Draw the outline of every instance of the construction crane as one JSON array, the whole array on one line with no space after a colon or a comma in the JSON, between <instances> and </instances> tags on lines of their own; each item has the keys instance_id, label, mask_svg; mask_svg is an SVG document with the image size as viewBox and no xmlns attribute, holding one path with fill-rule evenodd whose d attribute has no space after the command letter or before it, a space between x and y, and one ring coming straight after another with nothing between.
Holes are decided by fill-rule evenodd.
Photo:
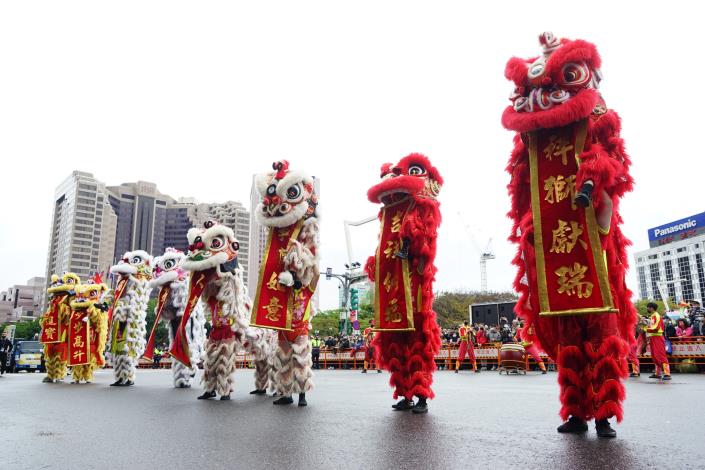
<instances>
[{"instance_id":1,"label":"construction crane","mask_svg":"<svg viewBox=\"0 0 705 470\"><path fill-rule=\"evenodd\" d=\"M481 292L485 293L488 291L487 268L487 261L490 260L495 259L496 257L492 249L492 238L489 238L488 242L485 248L482 250L471 230L469 225L466 224L462 215L459 211L458 215L472 244L480 256Z\"/></svg>"}]
</instances>

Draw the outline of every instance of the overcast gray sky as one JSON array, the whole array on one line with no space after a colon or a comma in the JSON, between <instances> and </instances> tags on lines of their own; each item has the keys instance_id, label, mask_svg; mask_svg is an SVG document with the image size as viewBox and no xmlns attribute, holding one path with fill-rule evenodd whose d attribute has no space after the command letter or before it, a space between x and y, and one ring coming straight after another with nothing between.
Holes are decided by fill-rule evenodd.
<instances>
[{"instance_id":1,"label":"overcast gray sky","mask_svg":"<svg viewBox=\"0 0 705 470\"><path fill-rule=\"evenodd\" d=\"M273 160L285 158L321 178L322 237L321 266L340 269L346 260L342 220L373 216L378 208L366 201L366 189L377 181L380 164L417 151L428 155L447 180L440 197L444 219L439 239L437 289L479 288L479 256L469 240L458 212L471 225L481 245L492 236L497 259L488 263L489 287L495 290L510 290L514 271L510 263L514 248L505 241L509 231L506 164L512 145L512 133L501 128L500 117L512 88L502 75L508 57L538 54L537 34L550 29L560 37L583 38L596 43L603 59L603 95L608 105L619 112L638 187L623 201L624 230L637 249L647 249L647 228L703 211L701 78L705 77L702 24L697 2L492 2L330 1L202 2L142 1L4 2L0 7L0 157L2 165L0 236L0 289L44 273L53 195L56 185L75 169L88 171L109 185L138 180L154 181L162 192L175 196L192 196L202 201L249 200L251 174L267 170ZM355 259L362 263L375 247L376 225L353 231ZM338 299L335 281L321 281L322 307L334 307Z\"/></svg>"}]
</instances>

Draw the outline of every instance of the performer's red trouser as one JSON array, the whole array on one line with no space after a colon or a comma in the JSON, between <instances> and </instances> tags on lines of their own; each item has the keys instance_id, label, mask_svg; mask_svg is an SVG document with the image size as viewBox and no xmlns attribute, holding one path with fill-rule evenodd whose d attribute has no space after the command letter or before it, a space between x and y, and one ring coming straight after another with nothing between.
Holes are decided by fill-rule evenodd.
<instances>
[{"instance_id":1,"label":"performer's red trouser","mask_svg":"<svg viewBox=\"0 0 705 470\"><path fill-rule=\"evenodd\" d=\"M622 379L628 375L627 361L628 347L625 341L620 338L617 315L609 313L580 316L571 316L543 319L539 321L559 321L558 379L560 387L561 417L565 420L571 416L585 420L595 419L600 420L616 417L619 422L622 418L622 402L625 396L625 391Z\"/></svg>"},{"instance_id":2,"label":"performer's red trouser","mask_svg":"<svg viewBox=\"0 0 705 470\"><path fill-rule=\"evenodd\" d=\"M639 353L642 351L644 342L644 335L639 335L636 339L635 343L631 346L628 357L628 362L631 364L633 373L639 373L640 364L639 357Z\"/></svg>"},{"instance_id":3,"label":"performer's red trouser","mask_svg":"<svg viewBox=\"0 0 705 470\"><path fill-rule=\"evenodd\" d=\"M477 369L475 352L474 351L474 346L467 341L461 341L460 343L456 365L456 369L459 369L460 364L464 359L466 355L467 355L473 365L473 369Z\"/></svg>"},{"instance_id":4,"label":"performer's red trouser","mask_svg":"<svg viewBox=\"0 0 705 470\"><path fill-rule=\"evenodd\" d=\"M538 365L541 370L545 370L545 365L540 355L540 353L536 344L532 344L530 345L525 347L526 352L536 361Z\"/></svg>"},{"instance_id":5,"label":"performer's red trouser","mask_svg":"<svg viewBox=\"0 0 705 470\"><path fill-rule=\"evenodd\" d=\"M655 365L655 374L659 376L662 372L670 376L670 369L666 353L665 340L663 336L649 336L651 356Z\"/></svg>"}]
</instances>

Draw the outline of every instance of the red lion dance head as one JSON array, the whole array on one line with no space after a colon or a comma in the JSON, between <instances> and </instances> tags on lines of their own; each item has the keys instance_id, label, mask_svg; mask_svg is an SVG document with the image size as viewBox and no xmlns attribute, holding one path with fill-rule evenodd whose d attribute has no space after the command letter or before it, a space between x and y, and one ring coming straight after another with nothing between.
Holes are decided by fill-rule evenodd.
<instances>
[{"instance_id":1,"label":"red lion dance head","mask_svg":"<svg viewBox=\"0 0 705 470\"><path fill-rule=\"evenodd\" d=\"M544 32L538 38L543 51L540 56L527 59L512 57L508 62L505 69L505 77L515 83L515 88L510 97L512 104L505 109L502 119L503 126L516 131L526 132L540 128L548 128L566 125L589 116L601 100L598 90L602 76L600 72L601 59L594 45L583 40L559 39L549 32Z\"/></svg>"}]
</instances>

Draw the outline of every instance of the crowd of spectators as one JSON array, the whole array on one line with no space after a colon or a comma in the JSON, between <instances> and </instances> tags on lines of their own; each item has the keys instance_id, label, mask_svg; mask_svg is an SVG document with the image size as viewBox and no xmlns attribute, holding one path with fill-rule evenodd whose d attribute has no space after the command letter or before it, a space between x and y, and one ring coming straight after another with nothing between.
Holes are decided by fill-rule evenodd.
<instances>
[{"instance_id":1,"label":"crowd of spectators","mask_svg":"<svg viewBox=\"0 0 705 470\"><path fill-rule=\"evenodd\" d=\"M697 301L692 301L688 304L688 308L684 310L682 316L674 321L667 315L664 316L665 335L671 340L676 340L696 336L700 337L705 336L705 311Z\"/></svg>"},{"instance_id":2,"label":"crowd of spectators","mask_svg":"<svg viewBox=\"0 0 705 470\"><path fill-rule=\"evenodd\" d=\"M520 322L516 319L510 322L504 317L502 317L499 324L492 325L480 323L475 323L471 325L473 341L475 345L480 347L485 344L490 343L507 343L517 341L517 331L520 327ZM458 328L451 328L441 330L441 339L443 345L454 345L460 341L458 332Z\"/></svg>"}]
</instances>

